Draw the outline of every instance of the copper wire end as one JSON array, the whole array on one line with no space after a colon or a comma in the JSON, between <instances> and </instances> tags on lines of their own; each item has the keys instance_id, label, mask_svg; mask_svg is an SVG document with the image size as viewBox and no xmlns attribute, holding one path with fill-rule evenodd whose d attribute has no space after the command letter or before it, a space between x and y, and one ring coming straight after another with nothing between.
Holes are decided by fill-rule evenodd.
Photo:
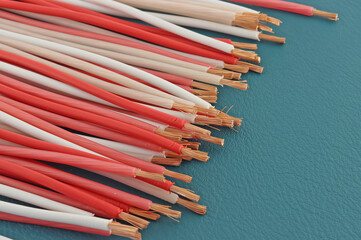
<instances>
[{"instance_id":1,"label":"copper wire end","mask_svg":"<svg viewBox=\"0 0 361 240\"><path fill-rule=\"evenodd\" d=\"M232 20L232 25L234 25L249 29L254 30L258 30L258 25L259 21L258 16L252 15L238 14L237 13L233 22Z\"/></svg>"},{"instance_id":2,"label":"copper wire end","mask_svg":"<svg viewBox=\"0 0 361 240\"><path fill-rule=\"evenodd\" d=\"M218 92L218 90L216 86L214 86L207 84L194 81L193 81L191 85L191 86L196 88L205 90L216 93Z\"/></svg>"},{"instance_id":3,"label":"copper wire end","mask_svg":"<svg viewBox=\"0 0 361 240\"><path fill-rule=\"evenodd\" d=\"M337 13L332 13L319 10L313 9L313 15L322 17L326 18L330 20L336 21L339 20L338 15Z\"/></svg>"},{"instance_id":4,"label":"copper wire end","mask_svg":"<svg viewBox=\"0 0 361 240\"><path fill-rule=\"evenodd\" d=\"M135 173L135 175L141 177L150 179L161 182L165 182L165 178L164 176L160 174L147 172L140 170L136 170Z\"/></svg>"},{"instance_id":5,"label":"copper wire end","mask_svg":"<svg viewBox=\"0 0 361 240\"><path fill-rule=\"evenodd\" d=\"M213 95L203 95L198 97L200 97L200 98L210 103L217 103L217 101L218 97Z\"/></svg>"},{"instance_id":6,"label":"copper wire end","mask_svg":"<svg viewBox=\"0 0 361 240\"><path fill-rule=\"evenodd\" d=\"M200 205L196 203L192 202L179 198L178 197L177 203L185 207L198 214L202 215L206 214L207 208L206 206Z\"/></svg>"},{"instance_id":7,"label":"copper wire end","mask_svg":"<svg viewBox=\"0 0 361 240\"><path fill-rule=\"evenodd\" d=\"M180 180L185 182L190 183L192 181L192 177L187 175L183 174L168 170L169 169L165 169L164 171L164 175Z\"/></svg>"},{"instance_id":8,"label":"copper wire end","mask_svg":"<svg viewBox=\"0 0 361 240\"><path fill-rule=\"evenodd\" d=\"M156 213L149 211L144 210L133 207L130 207L129 209L129 213L136 215L140 217L141 217L156 221L157 220L160 218L160 215Z\"/></svg>"},{"instance_id":9,"label":"copper wire end","mask_svg":"<svg viewBox=\"0 0 361 240\"><path fill-rule=\"evenodd\" d=\"M232 53L234 56L244 60L260 63L261 59L255 52L242 50L240 49L234 49L232 52Z\"/></svg>"},{"instance_id":10,"label":"copper wire end","mask_svg":"<svg viewBox=\"0 0 361 240\"><path fill-rule=\"evenodd\" d=\"M249 67L240 65L238 65L224 64L224 68L234 71L242 73L248 73L249 71Z\"/></svg>"},{"instance_id":11,"label":"copper wire end","mask_svg":"<svg viewBox=\"0 0 361 240\"><path fill-rule=\"evenodd\" d=\"M178 103L174 103L172 107L177 110L183 112L194 114L196 113L196 111L194 107L186 106Z\"/></svg>"},{"instance_id":12,"label":"copper wire end","mask_svg":"<svg viewBox=\"0 0 361 240\"><path fill-rule=\"evenodd\" d=\"M154 203L152 203L150 207L150 209L159 213L163 215L167 216L171 218L180 218L181 216L181 212L179 211L173 210L166 206Z\"/></svg>"},{"instance_id":13,"label":"copper wire end","mask_svg":"<svg viewBox=\"0 0 361 240\"><path fill-rule=\"evenodd\" d=\"M142 236L141 233L137 232L139 233L137 233L135 238L130 238L133 240L142 240Z\"/></svg>"},{"instance_id":14,"label":"copper wire end","mask_svg":"<svg viewBox=\"0 0 361 240\"><path fill-rule=\"evenodd\" d=\"M167 158L153 157L151 161L153 163L162 165L173 166L180 166L182 162L182 158L181 157L175 158Z\"/></svg>"},{"instance_id":15,"label":"copper wire end","mask_svg":"<svg viewBox=\"0 0 361 240\"><path fill-rule=\"evenodd\" d=\"M206 96L210 95L217 96L217 93L208 91L206 90L194 89L193 87L190 92L198 96L201 96L208 95Z\"/></svg>"},{"instance_id":16,"label":"copper wire end","mask_svg":"<svg viewBox=\"0 0 361 240\"><path fill-rule=\"evenodd\" d=\"M164 151L165 156L168 157L181 157L180 154L175 153L171 151L165 150L167 151ZM178 141L181 142L183 141Z\"/></svg>"},{"instance_id":17,"label":"copper wire end","mask_svg":"<svg viewBox=\"0 0 361 240\"><path fill-rule=\"evenodd\" d=\"M237 65L247 67L249 68L249 70L259 73L262 73L264 69L264 67L260 66L250 63L242 61L238 61L237 64Z\"/></svg>"},{"instance_id":18,"label":"copper wire end","mask_svg":"<svg viewBox=\"0 0 361 240\"><path fill-rule=\"evenodd\" d=\"M158 129L157 128L156 133L159 135L169 139L177 141L177 140L181 140L182 138L182 136L178 134L172 132L164 131L160 129Z\"/></svg>"},{"instance_id":19,"label":"copper wire end","mask_svg":"<svg viewBox=\"0 0 361 240\"><path fill-rule=\"evenodd\" d=\"M268 15L259 13L244 12L243 15L250 15L257 16L259 20L265 22L273 24L277 26L281 26L279 25L283 22L281 21L280 20L273 17L269 17Z\"/></svg>"},{"instance_id":20,"label":"copper wire end","mask_svg":"<svg viewBox=\"0 0 361 240\"><path fill-rule=\"evenodd\" d=\"M197 105L197 113L206 115L211 116L218 116L219 112L220 111L214 108L208 108L210 109L199 107Z\"/></svg>"},{"instance_id":21,"label":"copper wire end","mask_svg":"<svg viewBox=\"0 0 361 240\"><path fill-rule=\"evenodd\" d=\"M225 79L222 79L220 83L223 85L224 85L234 88L242 90L244 90L244 91L248 89L249 85L247 83L238 81L234 81Z\"/></svg>"},{"instance_id":22,"label":"copper wire end","mask_svg":"<svg viewBox=\"0 0 361 240\"><path fill-rule=\"evenodd\" d=\"M217 75L222 76L225 78L230 79L235 79L239 80L241 76L239 73L236 73L234 72L221 69L213 68L215 69L210 69L206 72Z\"/></svg>"},{"instance_id":23,"label":"copper wire end","mask_svg":"<svg viewBox=\"0 0 361 240\"><path fill-rule=\"evenodd\" d=\"M185 124L184 125L184 129L191 131L196 132L207 135L211 135L211 131L207 130L197 126L187 123Z\"/></svg>"},{"instance_id":24,"label":"copper wire end","mask_svg":"<svg viewBox=\"0 0 361 240\"><path fill-rule=\"evenodd\" d=\"M195 121L197 124L206 125L210 125L223 126L223 122L222 119L215 117L210 117L198 115L195 119Z\"/></svg>"},{"instance_id":25,"label":"copper wire end","mask_svg":"<svg viewBox=\"0 0 361 240\"><path fill-rule=\"evenodd\" d=\"M188 159L196 159L203 162L207 162L209 159L208 153L207 153L200 151L194 150L187 148L183 148L182 151L183 159L187 160Z\"/></svg>"},{"instance_id":26,"label":"copper wire end","mask_svg":"<svg viewBox=\"0 0 361 240\"><path fill-rule=\"evenodd\" d=\"M267 26L262 24L258 24L258 29L262 31L266 31L272 33L274 33L273 29Z\"/></svg>"},{"instance_id":27,"label":"copper wire end","mask_svg":"<svg viewBox=\"0 0 361 240\"><path fill-rule=\"evenodd\" d=\"M128 213L123 212L119 214L118 217L121 220L127 222L133 226L139 228L139 229L143 229L147 228L150 222L141 218Z\"/></svg>"},{"instance_id":28,"label":"copper wire end","mask_svg":"<svg viewBox=\"0 0 361 240\"><path fill-rule=\"evenodd\" d=\"M257 50L258 46L257 48L257 44L253 44L247 43L235 42L233 41L231 42L234 47L239 48L251 50Z\"/></svg>"},{"instance_id":29,"label":"copper wire end","mask_svg":"<svg viewBox=\"0 0 361 240\"><path fill-rule=\"evenodd\" d=\"M168 132L176 134L181 136L181 138L190 139L192 139L194 137L195 133L191 131L183 130L175 128L169 127L164 130L167 132Z\"/></svg>"},{"instance_id":30,"label":"copper wire end","mask_svg":"<svg viewBox=\"0 0 361 240\"><path fill-rule=\"evenodd\" d=\"M219 138L211 136L204 135L200 134L196 134L196 137L201 140L216 144L222 146L224 146L224 139Z\"/></svg>"},{"instance_id":31,"label":"copper wire end","mask_svg":"<svg viewBox=\"0 0 361 240\"><path fill-rule=\"evenodd\" d=\"M130 238L134 239L138 239L139 235L138 228L131 226L115 222L114 221L109 224L109 229L110 229L112 234L115 235Z\"/></svg>"},{"instance_id":32,"label":"copper wire end","mask_svg":"<svg viewBox=\"0 0 361 240\"><path fill-rule=\"evenodd\" d=\"M243 119L241 118L236 118L231 116L226 113L222 112L220 112L219 117L223 119L232 119L234 123L234 125L238 127L241 126Z\"/></svg>"},{"instance_id":33,"label":"copper wire end","mask_svg":"<svg viewBox=\"0 0 361 240\"><path fill-rule=\"evenodd\" d=\"M259 35L259 39L263 40L270 41L278 43L285 44L286 40L286 38L283 38L274 36L261 33Z\"/></svg>"},{"instance_id":34,"label":"copper wire end","mask_svg":"<svg viewBox=\"0 0 361 240\"><path fill-rule=\"evenodd\" d=\"M187 189L179 187L175 185L172 185L170 188L171 191L175 193L192 201L197 202L200 200L200 196L194 193L194 191Z\"/></svg>"},{"instance_id":35,"label":"copper wire end","mask_svg":"<svg viewBox=\"0 0 361 240\"><path fill-rule=\"evenodd\" d=\"M194 150L198 150L201 144L202 143L197 142L193 142L184 140L182 141L177 142L180 144L181 144L186 147L190 148Z\"/></svg>"}]
</instances>

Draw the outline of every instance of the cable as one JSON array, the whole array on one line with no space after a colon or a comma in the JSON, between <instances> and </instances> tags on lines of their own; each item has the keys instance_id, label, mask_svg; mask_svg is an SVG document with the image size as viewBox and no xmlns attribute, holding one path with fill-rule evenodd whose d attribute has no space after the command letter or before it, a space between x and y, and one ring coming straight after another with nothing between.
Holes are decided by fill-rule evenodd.
<instances>
[{"instance_id":1,"label":"cable","mask_svg":"<svg viewBox=\"0 0 361 240\"><path fill-rule=\"evenodd\" d=\"M43 208L50 210L68 213L70 213L87 216L94 216L92 213L84 211L80 209L51 200L25 191L2 184L0 184L0 195L10 198L14 199L34 205Z\"/></svg>"}]
</instances>

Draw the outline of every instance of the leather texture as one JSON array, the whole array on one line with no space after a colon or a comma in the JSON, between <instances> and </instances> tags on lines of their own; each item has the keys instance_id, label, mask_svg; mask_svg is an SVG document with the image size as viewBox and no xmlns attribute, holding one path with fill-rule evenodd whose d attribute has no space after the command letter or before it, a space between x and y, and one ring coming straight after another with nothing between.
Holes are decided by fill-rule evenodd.
<instances>
[{"instance_id":1,"label":"leather texture","mask_svg":"<svg viewBox=\"0 0 361 240\"><path fill-rule=\"evenodd\" d=\"M361 83L360 19L361 5L359 1L342 1L332 0L302 1L297 2L308 2L321 10L339 12L340 21L334 22L315 17L307 17L284 12L258 8L263 12L283 20L283 24L275 29L277 36L287 36L287 42L284 46L263 42L258 49L265 70L262 75L246 74L243 78L249 80L250 88L246 93L225 87L220 90L218 108L234 105L231 114L244 118L244 125L238 129L239 133L226 129L219 132L214 131L214 135L227 139L224 148L203 143L202 150L209 151L211 158L208 163L184 162L181 167L172 169L195 177L191 184L176 183L194 190L201 195L200 203L208 206L208 214L200 217L181 207L175 207L184 213L179 223L164 217L143 231L143 239L171 240L235 239L259 240L302 239L361 239L361 233L361 119ZM121 239L117 237L102 237L55 229L0 221L0 234L19 240L32 239L42 240L79 239ZM122 189L129 189L113 182L72 168L71 171ZM212 36L224 37L228 36L201 31ZM245 41L238 38L232 38L236 41ZM165 203L149 197L159 203ZM145 196L135 191L129 191Z\"/></svg>"}]
</instances>

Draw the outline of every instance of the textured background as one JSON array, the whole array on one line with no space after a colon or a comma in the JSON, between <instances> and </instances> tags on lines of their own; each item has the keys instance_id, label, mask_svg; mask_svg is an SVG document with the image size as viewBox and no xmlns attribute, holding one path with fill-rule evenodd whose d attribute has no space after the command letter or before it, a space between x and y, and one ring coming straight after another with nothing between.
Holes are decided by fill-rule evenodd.
<instances>
[{"instance_id":1,"label":"textured background","mask_svg":"<svg viewBox=\"0 0 361 240\"><path fill-rule=\"evenodd\" d=\"M339 12L341 20L337 23L318 18L312 18L264 9L265 13L285 21L276 31L276 36L287 36L287 44L283 46L267 43L260 44L258 51L263 60L262 65L266 67L263 75L247 74L244 78L249 80L250 88L246 93L228 88L221 89L218 107L235 105L231 114L246 118L238 134L230 130L223 130L215 135L226 138L226 144L223 148L204 143L203 150L209 151L212 158L207 164L197 162L185 163L177 170L194 176L194 180L188 187L195 190L202 196L200 203L208 205L208 215L199 216L179 207L183 212L183 216L179 224L164 217L143 232L144 239L310 239L361 239L361 233L361 158L361 140L360 123L361 115L360 78L361 74L359 37L361 37L359 27L360 1L317 0L314 5L320 9ZM0 233L15 239L120 239L116 237L107 238L61 230L12 223L0 222ZM127 189L112 182L86 174L87 176L123 189ZM214 36L214 33L202 32Z\"/></svg>"}]
</instances>

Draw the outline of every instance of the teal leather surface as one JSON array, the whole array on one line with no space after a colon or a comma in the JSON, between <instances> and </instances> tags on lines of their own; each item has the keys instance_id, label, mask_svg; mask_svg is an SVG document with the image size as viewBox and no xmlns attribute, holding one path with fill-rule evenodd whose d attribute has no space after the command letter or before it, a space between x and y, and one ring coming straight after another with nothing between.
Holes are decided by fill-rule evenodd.
<instances>
[{"instance_id":1,"label":"teal leather surface","mask_svg":"<svg viewBox=\"0 0 361 240\"><path fill-rule=\"evenodd\" d=\"M214 131L214 135L227 139L224 148L203 143L202 150L210 152L211 160L207 163L185 162L176 170L195 177L191 184L176 183L194 190L201 195L200 203L208 206L208 214L200 217L181 207L174 207L184 213L179 223L163 217L143 231L143 239L171 240L228 239L266 240L295 239L361 239L361 96L360 18L361 6L360 1L317 0L310 3L321 10L339 12L341 21L333 22L315 17L308 17L262 8L263 12L283 20L283 25L275 28L277 36L287 36L287 42L284 46L264 42L259 45L259 52L265 70L262 75L246 74L243 78L249 80L250 88L246 93L225 87L220 90L218 108L234 105L231 114L244 118L244 123L237 133L231 130ZM80 239L122 239L118 237L102 237L49 228L0 221L0 233L17 240L34 239L41 240ZM122 189L129 189L113 182L73 169L66 169ZM223 35L202 31L208 35L219 36ZM244 39L231 38L237 42ZM129 191L145 196L135 191Z\"/></svg>"}]
</instances>

